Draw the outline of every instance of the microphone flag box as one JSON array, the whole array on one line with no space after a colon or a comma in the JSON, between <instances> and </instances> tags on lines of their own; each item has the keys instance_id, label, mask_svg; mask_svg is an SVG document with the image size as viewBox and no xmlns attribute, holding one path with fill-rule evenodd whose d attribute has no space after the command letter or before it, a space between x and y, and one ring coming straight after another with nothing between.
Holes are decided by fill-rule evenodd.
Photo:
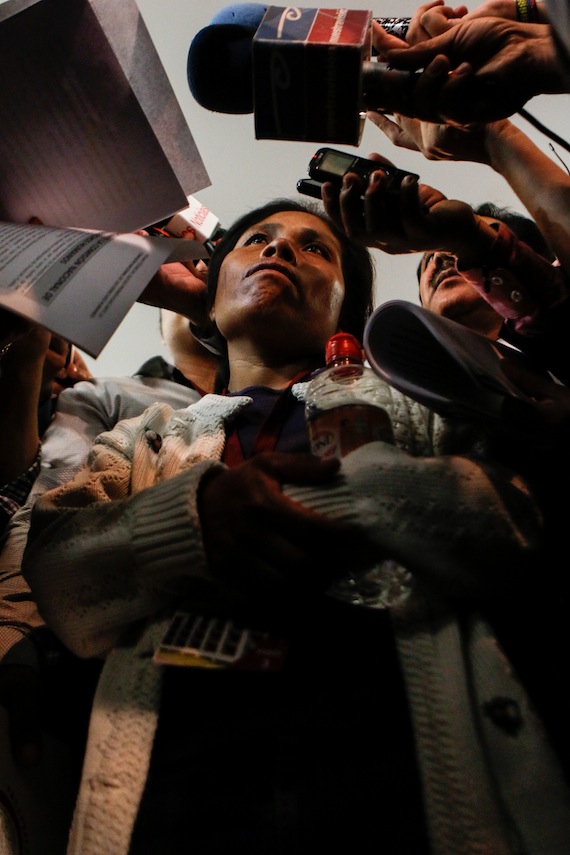
<instances>
[{"instance_id":1,"label":"microphone flag box","mask_svg":"<svg viewBox=\"0 0 570 855\"><path fill-rule=\"evenodd\" d=\"M371 56L371 10L323 9L269 6L253 38L253 85L255 130L256 138L338 143L358 145L364 125L364 110L362 96L362 66Z\"/></svg>"},{"instance_id":2,"label":"microphone flag box","mask_svg":"<svg viewBox=\"0 0 570 855\"><path fill-rule=\"evenodd\" d=\"M211 239L221 226L218 218L193 196L188 196L188 206L178 212L164 224L165 230L175 237L194 240L204 243Z\"/></svg>"}]
</instances>

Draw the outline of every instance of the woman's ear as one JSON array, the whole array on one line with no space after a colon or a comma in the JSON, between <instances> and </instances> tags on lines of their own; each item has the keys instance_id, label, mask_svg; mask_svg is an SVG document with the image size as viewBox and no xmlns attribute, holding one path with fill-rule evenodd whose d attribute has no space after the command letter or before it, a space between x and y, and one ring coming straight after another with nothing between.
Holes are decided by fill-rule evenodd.
<instances>
[{"instance_id":1,"label":"woman's ear","mask_svg":"<svg viewBox=\"0 0 570 855\"><path fill-rule=\"evenodd\" d=\"M209 311L209 317L213 324L214 323L215 325L215 308L213 305L212 307Z\"/></svg>"}]
</instances>

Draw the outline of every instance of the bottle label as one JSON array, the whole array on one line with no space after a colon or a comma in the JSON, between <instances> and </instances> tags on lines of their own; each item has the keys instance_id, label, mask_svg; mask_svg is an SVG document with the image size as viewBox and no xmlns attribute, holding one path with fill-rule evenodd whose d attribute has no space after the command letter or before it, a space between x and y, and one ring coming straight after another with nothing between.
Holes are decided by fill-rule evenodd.
<instances>
[{"instance_id":1,"label":"bottle label","mask_svg":"<svg viewBox=\"0 0 570 855\"><path fill-rule=\"evenodd\" d=\"M394 438L390 417L384 409L376 406L351 404L323 411L314 416L308 423L308 429L312 454L325 458L335 457L340 458L364 444L380 440L394 444Z\"/></svg>"}]
</instances>

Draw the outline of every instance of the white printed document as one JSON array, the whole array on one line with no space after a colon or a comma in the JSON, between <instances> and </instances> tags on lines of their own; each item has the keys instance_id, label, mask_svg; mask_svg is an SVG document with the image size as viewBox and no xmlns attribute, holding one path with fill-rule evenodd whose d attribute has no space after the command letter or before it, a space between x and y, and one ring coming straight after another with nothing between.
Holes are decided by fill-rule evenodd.
<instances>
[{"instance_id":1,"label":"white printed document","mask_svg":"<svg viewBox=\"0 0 570 855\"><path fill-rule=\"evenodd\" d=\"M71 341L95 359L162 263L207 257L207 252L202 243L193 240L101 232L30 225L18 225L0 222L0 305L36 322Z\"/></svg>"},{"instance_id":2,"label":"white printed document","mask_svg":"<svg viewBox=\"0 0 570 855\"><path fill-rule=\"evenodd\" d=\"M187 196L210 185L210 180L174 92L134 0L6 0L0 7L0 220L27 224L33 217L48 225L127 233L164 219L187 206Z\"/></svg>"},{"instance_id":3,"label":"white printed document","mask_svg":"<svg viewBox=\"0 0 570 855\"><path fill-rule=\"evenodd\" d=\"M166 219L188 206L188 196L211 184L193 138L135 0L5 0L0 9L0 305L37 322L75 342L84 351L95 358L161 264L168 260L205 257L204 248L195 242L170 240L135 236L133 232ZM35 219L45 226L28 226Z\"/></svg>"}]
</instances>

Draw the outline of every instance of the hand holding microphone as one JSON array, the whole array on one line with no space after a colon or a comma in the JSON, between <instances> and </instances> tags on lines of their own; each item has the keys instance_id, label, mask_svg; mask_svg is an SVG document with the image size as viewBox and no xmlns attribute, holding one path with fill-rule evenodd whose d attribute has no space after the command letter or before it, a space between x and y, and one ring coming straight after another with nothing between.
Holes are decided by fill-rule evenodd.
<instances>
[{"instance_id":1,"label":"hand holding microphone","mask_svg":"<svg viewBox=\"0 0 570 855\"><path fill-rule=\"evenodd\" d=\"M194 98L208 110L235 114L254 113L256 138L350 143L357 145L361 136L366 110L390 110L409 100L417 74L388 69L384 64L371 61L371 12L342 9L305 9L246 3L226 7L193 39L188 56L188 82ZM377 19L401 37L405 35L406 19Z\"/></svg>"}]
</instances>

